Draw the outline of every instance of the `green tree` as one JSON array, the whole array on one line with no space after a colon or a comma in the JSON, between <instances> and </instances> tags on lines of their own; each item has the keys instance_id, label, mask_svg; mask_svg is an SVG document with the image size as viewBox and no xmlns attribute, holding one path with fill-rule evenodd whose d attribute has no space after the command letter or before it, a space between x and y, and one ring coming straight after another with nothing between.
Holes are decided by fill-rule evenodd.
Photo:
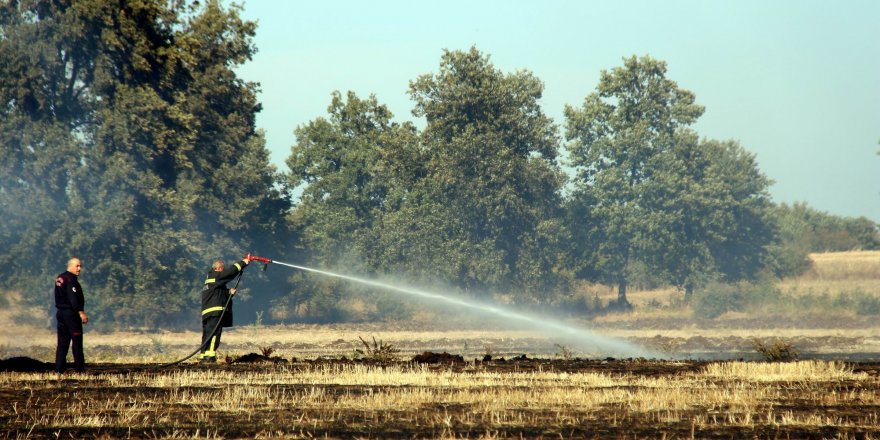
<instances>
[{"instance_id":1,"label":"green tree","mask_svg":"<svg viewBox=\"0 0 880 440\"><path fill-rule=\"evenodd\" d=\"M0 53L6 62L0 69L0 95L3 101L3 156L16 158L4 163L0 191L5 216L15 219L16 228L0 237L6 245L1 257L15 275L8 286L28 292L34 301L39 301L49 278L70 254L84 259L91 307L97 322L117 320L125 324L150 325L177 317L189 307L208 259L236 244L243 249L251 245L234 234L251 226L265 228L269 211L283 210L285 201L272 187L273 174L260 136L254 133L255 85L236 80L232 69L252 55L253 24L239 20L237 9L223 10L215 0L202 6L150 1L136 3L107 0L47 2L35 1L5 3L0 14ZM21 203L31 203L36 210L19 209ZM15 255L33 255L28 263Z\"/></svg>"},{"instance_id":2,"label":"green tree","mask_svg":"<svg viewBox=\"0 0 880 440\"><path fill-rule=\"evenodd\" d=\"M647 187L645 200L648 209L658 220L647 246L646 260L655 272L664 275L666 281L685 290L685 300L689 302L695 289L716 278L730 283L744 279L753 280L769 263L769 248L776 238L775 224L770 217L769 181L758 169L753 156L741 148L736 142L698 141L696 133L681 129L675 136L675 145L668 158L659 165Z\"/></svg>"},{"instance_id":3,"label":"green tree","mask_svg":"<svg viewBox=\"0 0 880 440\"><path fill-rule=\"evenodd\" d=\"M439 281L479 293L523 290L520 300L548 293L546 287L559 284L560 250L566 231L559 219L562 174L555 163L558 145L556 129L537 104L544 86L530 73L505 74L495 69L484 54L472 49L467 52L444 52L438 74L423 75L412 82L409 90L416 104L414 114L427 120L425 129L420 133L410 124L392 124L390 112L374 100L334 94L327 119L318 119L297 130L297 142L288 161L290 186L302 185L302 199L291 217L319 264L378 274L391 274L417 279ZM316 290L332 295L342 294L322 286Z\"/></svg>"},{"instance_id":4,"label":"green tree","mask_svg":"<svg viewBox=\"0 0 880 440\"><path fill-rule=\"evenodd\" d=\"M666 63L646 56L639 59L634 56L623 60L625 66L602 72L596 92L589 94L580 108L566 106L565 113L567 121L566 136L570 143L572 163L577 171L574 196L591 201L589 219L600 223L593 235L602 239L593 245L599 255L595 260L599 266L596 270L600 280L616 284L618 288L618 305L629 307L626 297L628 278L634 261L644 261L652 240L662 224L662 215L651 209L648 193L657 189L653 182L656 171L671 157L677 131L694 123L703 112L703 107L695 104L695 96L666 77ZM579 223L571 228L593 227Z\"/></svg>"},{"instance_id":5,"label":"green tree","mask_svg":"<svg viewBox=\"0 0 880 440\"><path fill-rule=\"evenodd\" d=\"M124 226L129 219L138 218L132 206L141 200L110 183L117 176L126 179L129 185L148 184L148 178L134 171L148 159L133 160L120 151L130 146L136 150L136 142L126 136L134 133L112 119L120 109L140 98L143 103L156 95L150 85L175 75L172 66L177 62L173 54L157 55L169 31L158 24L168 19L156 5L145 4L130 6L104 2L11 2L3 5L1 50L10 63L2 63L4 122L18 125L19 130L11 131L4 125L4 157L14 156L18 162L4 169L3 194L11 202L2 204L21 226L6 238L14 242L20 236L18 255L32 255L31 267L24 265L14 252L4 255L16 275L9 286L37 293L67 256L75 253L88 262L90 271L97 279L108 278L110 269L120 261L117 249L99 259L97 252L108 246L121 245L115 238L133 239ZM99 319L105 291L92 288ZM29 195L40 210L35 211L16 209ZM125 114L135 120L127 127L135 127L138 114ZM37 168L45 171L31 174L25 170ZM43 178L47 173L55 176L50 183ZM126 274L118 274L118 279L127 280Z\"/></svg>"},{"instance_id":6,"label":"green tree","mask_svg":"<svg viewBox=\"0 0 880 440\"><path fill-rule=\"evenodd\" d=\"M378 263L371 259L375 229L385 214L398 208L421 165L415 129L410 123L400 124L392 122L392 113L373 96L363 100L350 91L345 97L334 91L327 118L318 118L296 129L297 140L287 161L291 173L285 175L288 187L301 189L300 201L289 217L291 227L302 232L302 244L308 251L310 260L321 267L344 268L348 271L376 272ZM312 318L336 319L341 317L333 307L348 288L346 284L331 280L315 282L297 276L296 288L285 300L297 306L309 302Z\"/></svg>"},{"instance_id":7,"label":"green tree","mask_svg":"<svg viewBox=\"0 0 880 440\"><path fill-rule=\"evenodd\" d=\"M864 217L853 218L837 216L814 209L802 202L798 202L791 205L781 204L774 210L775 218L779 221L782 232L782 240L802 249L807 253L812 252L833 252L857 250L875 250L880 249L880 231L876 223Z\"/></svg>"},{"instance_id":8,"label":"green tree","mask_svg":"<svg viewBox=\"0 0 880 440\"><path fill-rule=\"evenodd\" d=\"M386 261L392 266L403 266L410 272L421 270L455 283L460 287L482 291L524 291L521 299L548 292L548 287L559 281L557 276L559 249L554 247L566 233L558 220L561 205L560 190L564 180L556 162L559 142L554 124L542 111L538 102L543 92L543 84L528 71L505 74L493 66L487 56L472 48L468 51L446 51L441 58L439 73L420 76L410 84L410 93L415 103L414 116L426 118L426 126L421 135L425 158L425 176L416 185L399 212L386 219L383 237L387 243ZM406 249L406 243L419 243L415 248Z\"/></svg>"},{"instance_id":9,"label":"green tree","mask_svg":"<svg viewBox=\"0 0 880 440\"><path fill-rule=\"evenodd\" d=\"M262 134L254 131L256 113L262 109L256 98L257 84L245 82L238 78L232 68L248 61L256 50L250 41L255 31L256 23L242 21L236 8L225 12L217 2L209 2L201 13L189 20L185 33L179 37L179 44L192 66L191 79L186 86L186 99L183 107L189 116L194 133L192 140L194 146L185 161L187 178L199 185L196 192L214 197L199 197L195 204L198 223L206 231L221 230L231 234L231 239L224 243L213 240L221 250L250 237L261 249L272 244L276 238L270 235L283 229L283 215L290 205L273 186L279 178L270 162Z\"/></svg>"},{"instance_id":10,"label":"green tree","mask_svg":"<svg viewBox=\"0 0 880 440\"><path fill-rule=\"evenodd\" d=\"M399 205L399 187L408 185L411 180L407 175L413 171L399 168L402 164L418 164L414 128L411 124L398 124L391 121L393 116L386 106L379 104L374 96L364 100L349 92L345 100L339 92L334 92L328 109L329 119L319 118L296 130L297 142L286 162L290 169L287 179L289 187L301 187L302 191L299 204L291 216L293 222L302 228L304 242L314 253L318 263L333 266L339 264L339 259L348 256L363 260L354 243L361 243L358 237L373 228L383 212Z\"/></svg>"},{"instance_id":11,"label":"green tree","mask_svg":"<svg viewBox=\"0 0 880 440\"><path fill-rule=\"evenodd\" d=\"M778 226L772 216L772 204L769 194L769 186L773 183L759 169L754 155L746 151L736 141L701 141L700 148L712 159L708 183L718 191L713 195L719 206L711 214L712 218L708 228L713 232L710 249L723 281L734 282L742 280L756 281L761 273L772 264L770 250L779 240Z\"/></svg>"}]
</instances>

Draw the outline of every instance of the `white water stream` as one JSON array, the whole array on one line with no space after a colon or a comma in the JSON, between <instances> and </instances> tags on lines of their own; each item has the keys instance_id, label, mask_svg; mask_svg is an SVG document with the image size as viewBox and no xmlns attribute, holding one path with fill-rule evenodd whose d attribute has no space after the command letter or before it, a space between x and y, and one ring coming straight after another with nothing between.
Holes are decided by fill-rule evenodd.
<instances>
[{"instance_id":1,"label":"white water stream","mask_svg":"<svg viewBox=\"0 0 880 440\"><path fill-rule=\"evenodd\" d=\"M399 286L384 282L340 274L272 260L273 263L305 271L342 279L375 287L386 290L443 302L456 306L468 308L482 313L520 322L530 327L559 337L578 348L600 351L603 355L621 357L635 357L658 358L657 353L624 340L602 335L587 329L580 328L565 324L555 319L544 316L530 315L507 310L497 306L482 304L477 302L413 288Z\"/></svg>"}]
</instances>

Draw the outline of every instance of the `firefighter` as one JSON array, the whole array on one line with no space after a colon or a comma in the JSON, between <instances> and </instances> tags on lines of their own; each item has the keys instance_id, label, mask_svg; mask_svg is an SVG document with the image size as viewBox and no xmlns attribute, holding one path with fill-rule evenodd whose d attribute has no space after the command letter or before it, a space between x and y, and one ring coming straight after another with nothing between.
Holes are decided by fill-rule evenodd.
<instances>
[{"instance_id":1,"label":"firefighter","mask_svg":"<svg viewBox=\"0 0 880 440\"><path fill-rule=\"evenodd\" d=\"M68 351L72 343L75 371L84 373L85 367L83 344L83 325L88 323L89 319L84 310L84 295L78 279L82 269L82 263L78 258L74 257L67 262L67 270L56 277L54 293L56 309L57 331L56 365L54 370L61 375L66 368L66 360Z\"/></svg>"},{"instance_id":2,"label":"firefighter","mask_svg":"<svg viewBox=\"0 0 880 440\"><path fill-rule=\"evenodd\" d=\"M203 332L200 362L205 363L216 363L216 352L219 345L223 327L232 327L232 302L231 297L235 295L236 289L230 289L225 285L234 279L249 263L249 256L245 256L241 261L235 263L233 267L226 269L223 260L214 261L205 281L204 288L202 292L202 312L201 310Z\"/></svg>"}]
</instances>

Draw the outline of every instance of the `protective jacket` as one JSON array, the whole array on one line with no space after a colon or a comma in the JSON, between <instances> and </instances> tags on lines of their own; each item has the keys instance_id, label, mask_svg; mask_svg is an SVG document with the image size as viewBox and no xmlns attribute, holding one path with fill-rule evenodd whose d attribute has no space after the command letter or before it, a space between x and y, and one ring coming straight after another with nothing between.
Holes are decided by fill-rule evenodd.
<instances>
[{"instance_id":1,"label":"protective jacket","mask_svg":"<svg viewBox=\"0 0 880 440\"><path fill-rule=\"evenodd\" d=\"M69 271L65 271L57 276L55 282L55 288L54 292L56 308L59 310L69 310L75 313L80 312L84 310L84 297L81 286L78 281L78 277Z\"/></svg>"},{"instance_id":2,"label":"protective jacket","mask_svg":"<svg viewBox=\"0 0 880 440\"><path fill-rule=\"evenodd\" d=\"M221 272L212 270L207 275L202 293L202 311L201 313L203 320L208 317L219 315L223 312L225 306L229 301L229 307L224 314L221 325L224 327L232 327L232 303L229 290L226 284L235 278L243 268L247 266L248 261L243 259Z\"/></svg>"}]
</instances>

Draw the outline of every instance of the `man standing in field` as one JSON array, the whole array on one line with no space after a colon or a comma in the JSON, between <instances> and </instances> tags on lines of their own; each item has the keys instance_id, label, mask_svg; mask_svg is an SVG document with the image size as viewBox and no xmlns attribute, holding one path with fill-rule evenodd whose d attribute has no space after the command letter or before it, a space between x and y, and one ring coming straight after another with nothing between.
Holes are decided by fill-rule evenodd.
<instances>
[{"instance_id":1,"label":"man standing in field","mask_svg":"<svg viewBox=\"0 0 880 440\"><path fill-rule=\"evenodd\" d=\"M226 284L237 276L249 263L249 256L245 256L243 260L226 270L223 260L214 261L206 279L202 293L202 322L203 332L200 362L205 363L216 363L216 351L219 346L223 327L232 327L232 302L231 297L235 295L235 289L228 289Z\"/></svg>"},{"instance_id":2,"label":"man standing in field","mask_svg":"<svg viewBox=\"0 0 880 440\"><path fill-rule=\"evenodd\" d=\"M60 374L65 370L68 350L72 342L75 371L84 373L85 367L83 344L83 325L88 323L88 317L84 310L84 295L78 279L82 269L82 263L78 258L74 257L67 262L67 270L56 277L54 294L55 298L57 327L56 372Z\"/></svg>"}]
</instances>

